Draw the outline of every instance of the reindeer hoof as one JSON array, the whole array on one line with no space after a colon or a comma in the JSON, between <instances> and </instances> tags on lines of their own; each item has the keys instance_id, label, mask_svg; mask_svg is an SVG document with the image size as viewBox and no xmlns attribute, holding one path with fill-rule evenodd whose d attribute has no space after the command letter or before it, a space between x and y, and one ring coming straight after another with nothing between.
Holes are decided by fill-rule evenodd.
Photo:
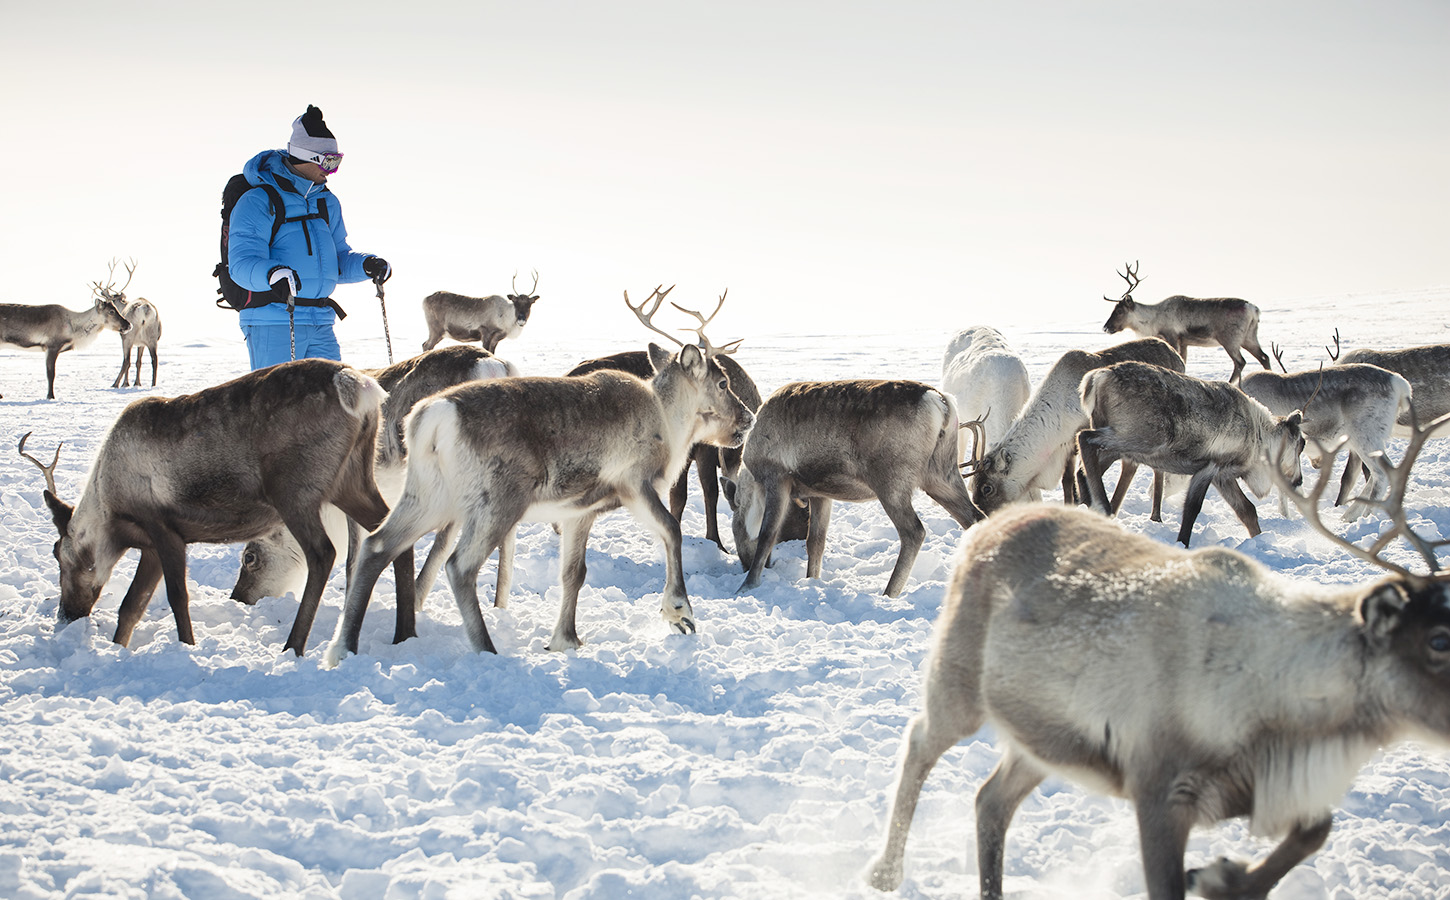
<instances>
[{"instance_id":1,"label":"reindeer hoof","mask_svg":"<svg viewBox=\"0 0 1450 900\"><path fill-rule=\"evenodd\" d=\"M1221 857L1206 868L1190 870L1186 877L1186 889L1210 900L1256 900L1267 895L1255 890L1251 884L1246 865L1242 862L1225 857Z\"/></svg>"},{"instance_id":2,"label":"reindeer hoof","mask_svg":"<svg viewBox=\"0 0 1450 900\"><path fill-rule=\"evenodd\" d=\"M690 618L686 617L676 622L672 623L673 628L682 634L692 634L697 633L695 622Z\"/></svg>"},{"instance_id":3,"label":"reindeer hoof","mask_svg":"<svg viewBox=\"0 0 1450 900\"><path fill-rule=\"evenodd\" d=\"M900 863L892 864L884 860L877 860L867 874L866 882L878 891L890 893L896 891L901 885L903 878L903 871Z\"/></svg>"}]
</instances>

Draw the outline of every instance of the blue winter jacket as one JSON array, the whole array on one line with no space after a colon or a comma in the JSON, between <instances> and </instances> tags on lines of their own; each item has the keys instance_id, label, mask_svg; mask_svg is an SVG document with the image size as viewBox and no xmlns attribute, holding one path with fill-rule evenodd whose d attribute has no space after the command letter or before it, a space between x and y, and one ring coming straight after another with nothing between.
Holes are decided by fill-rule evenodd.
<instances>
[{"instance_id":1,"label":"blue winter jacket","mask_svg":"<svg viewBox=\"0 0 1450 900\"><path fill-rule=\"evenodd\" d=\"M281 150L267 150L252 158L242 170L250 184L271 184L282 197L287 218L326 212L324 217L284 223L269 246L275 216L266 191L255 190L245 193L231 212L228 245L229 276L242 287L255 292L270 291L269 275L280 266L292 269L299 278L298 298L329 299L337 284L367 281L362 265L368 254L355 252L349 247L339 201L325 185L318 185L290 171L285 163L288 154ZM273 304L240 310L241 324L260 324L289 321L285 304ZM295 310L297 323L332 324L336 313L328 306L310 306L299 303Z\"/></svg>"}]
</instances>

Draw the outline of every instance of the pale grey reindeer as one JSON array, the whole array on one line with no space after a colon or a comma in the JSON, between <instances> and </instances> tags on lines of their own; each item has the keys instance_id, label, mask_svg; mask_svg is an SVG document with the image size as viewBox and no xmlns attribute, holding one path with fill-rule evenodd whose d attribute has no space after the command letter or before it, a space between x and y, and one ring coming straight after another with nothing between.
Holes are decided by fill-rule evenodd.
<instances>
[{"instance_id":1,"label":"pale grey reindeer","mask_svg":"<svg viewBox=\"0 0 1450 900\"><path fill-rule=\"evenodd\" d=\"M406 418L408 454L404 492L382 525L364 540L340 621L326 658L332 664L355 651L372 588L387 561L429 531L457 527L458 543L445 566L467 635L475 651L496 652L479 607L475 580L483 563L523 520L560 523L562 608L548 649L577 649L576 606L585 575L584 551L591 525L600 513L623 506L665 544L666 572L660 614L679 633L695 631L694 613L685 587L680 526L661 502L661 495L683 470L691 447L699 441L738 447L754 418L732 391L722 367L695 344L685 344L675 356L653 343L649 354L656 372L648 382L623 372L603 370L579 377L519 377L460 385L421 401ZM636 308L625 293L625 303L647 326L660 304L659 288Z\"/></svg>"},{"instance_id":2,"label":"pale grey reindeer","mask_svg":"<svg viewBox=\"0 0 1450 900\"><path fill-rule=\"evenodd\" d=\"M1246 363L1242 351L1247 350L1267 369L1271 368L1269 357L1260 346L1257 335L1260 313L1255 305L1238 298L1194 298L1176 294L1156 304L1138 302L1131 295L1141 281L1135 266L1125 266L1126 273L1117 273L1128 282L1128 290L1117 300L1102 298L1116 305L1104 327L1104 331L1114 334L1128 328L1140 335L1158 337L1166 341L1184 360L1189 346L1222 346L1234 364L1229 382L1238 382Z\"/></svg>"},{"instance_id":3,"label":"pale grey reindeer","mask_svg":"<svg viewBox=\"0 0 1450 900\"><path fill-rule=\"evenodd\" d=\"M1242 478L1256 496L1264 497L1272 487L1276 468L1293 486L1301 483L1300 454L1306 444L1301 431L1302 413L1298 410L1278 417L1234 384L1208 381L1153 365L1129 361L1090 372L1081 381L1080 403L1091 424L1076 437L1093 508L1109 515L1113 513L1102 482L1103 469L1115 459L1151 466L1157 473L1190 476L1178 539L1186 548L1209 485L1216 487L1252 537L1260 533L1256 509L1237 484Z\"/></svg>"},{"instance_id":4,"label":"pale grey reindeer","mask_svg":"<svg viewBox=\"0 0 1450 900\"><path fill-rule=\"evenodd\" d=\"M1346 515L1352 519L1368 513L1371 507L1363 502L1353 502L1352 487L1362 461L1369 477L1368 499L1380 499L1388 490L1388 470L1384 467L1386 445L1395 430L1397 418L1410 415L1413 388L1403 376L1375 365L1353 363L1291 373L1248 372L1241 381L1242 390L1279 417L1300 409L1304 417L1300 428L1307 441L1305 450L1312 466L1319 469L1325 462L1317 448L1343 439L1349 453L1335 506L1350 504Z\"/></svg>"},{"instance_id":5,"label":"pale grey reindeer","mask_svg":"<svg viewBox=\"0 0 1450 900\"><path fill-rule=\"evenodd\" d=\"M1315 528L1344 550L1388 570L1388 576L1366 584L1325 586L1283 578L1245 555L1220 547L1188 551L1131 532L1088 510L1035 504L1007 510L972 529L963 543L923 671L923 709L907 726L884 848L866 872L871 885L886 892L900 886L908 832L925 779L946 750L990 723L1003 749L1001 760L976 795L977 864L983 900L1002 900L1006 831L1019 804L1051 773L1135 804L1148 900L1182 900L1188 891L1216 900L1263 900L1283 876L1321 846L1332 828L1332 811L1362 765L1383 747L1411 739L1450 743L1450 590L1428 544L1408 530L1402 505L1404 481L1417 449L1402 461L1388 507L1397 532L1423 552L1431 575L1416 574L1336 536L1317 517L1317 499L1329 470L1323 469L1313 498L1306 498L1281 480ZM1283 839L1268 856L1252 864L1223 857L1201 869L1187 870L1184 856L1191 829L1245 816L1251 831Z\"/></svg>"},{"instance_id":6,"label":"pale grey reindeer","mask_svg":"<svg viewBox=\"0 0 1450 900\"><path fill-rule=\"evenodd\" d=\"M382 406L375 455L375 479L382 496L392 504L402 494L406 453L402 431L404 418L418 401L453 385L472 381L519 375L517 367L474 345L454 345L434 350L384 368L363 370L389 393ZM247 543L231 598L250 606L266 596L281 597L290 591L300 596L305 586L308 565L302 549L285 525ZM414 581L415 605L398 609L395 643L416 635L416 618L452 546L452 533L439 533L420 572L413 578L413 557L405 552L394 562L397 577ZM339 508L327 503L322 508L323 523L334 548L350 547L348 521ZM494 605L505 607L509 590L513 544L511 535L502 549Z\"/></svg>"},{"instance_id":7,"label":"pale grey reindeer","mask_svg":"<svg viewBox=\"0 0 1450 900\"><path fill-rule=\"evenodd\" d=\"M144 297L123 304L122 313L131 327L121 334L123 356L120 369L112 388L130 386L129 370L131 351L135 351L135 379L137 387L141 385L142 350L149 351L151 366L151 386L155 386L157 382L158 356L158 344L162 334L162 323L158 312L153 304Z\"/></svg>"},{"instance_id":8,"label":"pale grey reindeer","mask_svg":"<svg viewBox=\"0 0 1450 900\"><path fill-rule=\"evenodd\" d=\"M482 347L492 353L504 338L518 338L527 323L533 306L537 299L538 274L535 270L533 284L528 293L519 294L514 284L514 292L507 296L471 297L449 292L436 292L424 298L422 307L429 334L422 346L423 351L432 350L444 336L463 342L480 342Z\"/></svg>"},{"instance_id":9,"label":"pale grey reindeer","mask_svg":"<svg viewBox=\"0 0 1450 900\"><path fill-rule=\"evenodd\" d=\"M93 282L94 303L89 309L76 311L57 304L37 305L0 303L0 343L44 351L47 383L47 399L55 399L54 388L57 358L61 352L88 347L106 327L115 330L124 336L131 327L119 308L107 296L115 284L109 281L106 286ZM110 266L113 274L115 266L114 260ZM134 265L127 272L134 272Z\"/></svg>"},{"instance_id":10,"label":"pale grey reindeer","mask_svg":"<svg viewBox=\"0 0 1450 900\"><path fill-rule=\"evenodd\" d=\"M54 551L60 568L59 620L62 625L91 614L118 560L129 547L141 550L135 576L120 606L114 641L126 647L162 577L180 641L194 644L186 579L186 546L192 543L229 543L250 540L285 524L305 549L309 576L286 647L301 657L335 554L320 519L320 506L330 502L367 527L377 526L388 510L373 480L374 444L384 392L375 380L350 367L330 360L308 359L273 366L189 395L135 400L120 413L101 445L79 501L72 507L47 489L44 496L60 536Z\"/></svg>"},{"instance_id":11,"label":"pale grey reindeer","mask_svg":"<svg viewBox=\"0 0 1450 900\"><path fill-rule=\"evenodd\" d=\"M1159 338L1143 338L1124 342L1097 352L1069 350L1056 361L1000 441L990 445L972 477L972 499L979 509L988 515L1008 504L1041 498L1041 491L1061 484L1065 503L1077 500L1075 436L1089 422L1081 407L1079 392L1082 377L1089 372L1124 360L1137 360L1181 372L1185 367L1179 354ZM1138 466L1130 464L1123 469L1112 506L1116 509ZM1161 494L1161 479L1155 479L1155 513Z\"/></svg>"},{"instance_id":12,"label":"pale grey reindeer","mask_svg":"<svg viewBox=\"0 0 1450 900\"><path fill-rule=\"evenodd\" d=\"M945 392L919 382L902 380L845 380L791 383L776 390L761 406L744 448L741 470L726 486L736 550L747 573L741 591L757 587L793 500L805 500L809 506L807 578L819 578L833 500L856 501L879 500L898 533L901 548L885 589L888 598L901 594L926 533L911 503L916 489L924 491L965 529L983 517L967 493L957 462L958 415L955 402Z\"/></svg>"},{"instance_id":13,"label":"pale grey reindeer","mask_svg":"<svg viewBox=\"0 0 1450 900\"><path fill-rule=\"evenodd\" d=\"M944 354L941 388L955 399L959 416L965 421L981 420L983 448L974 448L970 435L964 428L958 436L958 462L966 463L972 453L998 445L1028 400L1031 392L1030 379L1023 361L997 329L986 326L973 326L958 332L948 344Z\"/></svg>"},{"instance_id":14,"label":"pale grey reindeer","mask_svg":"<svg viewBox=\"0 0 1450 900\"><path fill-rule=\"evenodd\" d=\"M1330 352L1333 367L1362 364L1375 365L1401 375L1411 385L1413 410L1401 413L1396 421L1394 437L1405 437L1412 432L1415 417L1422 422L1437 419L1450 412L1450 344L1425 345L1399 349L1381 350L1362 348L1341 353L1339 336L1337 328L1334 335L1335 350ZM1372 474L1367 462L1352 449L1346 460L1340 491L1341 497L1352 491L1361 469L1367 477ZM1432 437L1442 438L1450 435L1450 426L1442 426Z\"/></svg>"}]
</instances>

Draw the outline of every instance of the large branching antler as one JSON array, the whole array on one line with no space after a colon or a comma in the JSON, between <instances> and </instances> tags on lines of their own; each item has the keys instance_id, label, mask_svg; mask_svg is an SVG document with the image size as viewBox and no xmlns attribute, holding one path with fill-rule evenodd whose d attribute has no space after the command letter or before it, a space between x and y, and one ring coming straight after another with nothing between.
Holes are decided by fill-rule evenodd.
<instances>
[{"instance_id":1,"label":"large branching antler","mask_svg":"<svg viewBox=\"0 0 1450 900\"><path fill-rule=\"evenodd\" d=\"M677 310L694 317L700 322L699 326L693 329L697 336L699 346L705 351L708 356L725 355L733 353L742 343L743 339L736 340L722 347L715 347L706 336L704 330L722 308L728 293L728 287L720 296L716 307L709 317L705 317L698 311L685 308L676 303L671 303Z\"/></svg>"},{"instance_id":2,"label":"large branching antler","mask_svg":"<svg viewBox=\"0 0 1450 900\"><path fill-rule=\"evenodd\" d=\"M124 264L128 277L126 282L118 290L114 286L114 271L119 261L117 258L113 258L108 265L107 283L103 286L100 282L93 282L94 290L106 299L116 303L124 301L125 291L133 277L138 262L133 258Z\"/></svg>"},{"instance_id":3,"label":"large branching antler","mask_svg":"<svg viewBox=\"0 0 1450 900\"><path fill-rule=\"evenodd\" d=\"M1355 500L1380 509L1391 522L1390 528L1382 533L1367 547L1362 547L1338 535L1324 523L1319 513L1319 502L1328 483L1333 460L1348 439L1342 438L1329 448L1315 442L1327 463L1322 465L1314 487L1307 496L1289 484L1276 460L1270 467L1272 476L1282 495L1294 503L1311 527L1333 543L1357 557L1418 584L1450 579L1450 571L1442 570L1436 554L1437 548L1450 545L1450 540L1429 540L1410 527L1404 501L1412 468L1425 442L1438 427L1450 421L1450 413L1440 417L1424 427L1420 426L1411 406L1413 428L1405 454L1397 466L1378 453L1388 474L1389 490L1383 499L1361 496ZM1397 537L1406 540L1427 564L1429 574L1414 572L1385 558L1382 553ZM1280 455L1288 449L1280 448Z\"/></svg>"},{"instance_id":4,"label":"large branching antler","mask_svg":"<svg viewBox=\"0 0 1450 900\"><path fill-rule=\"evenodd\" d=\"M57 495L56 484L54 478L54 473L58 463L59 454L64 442L58 444L51 464L47 466L34 457L24 451L25 444L32 432L28 432L20 438L17 449L20 455L34 464L44 473L47 486L52 495Z\"/></svg>"},{"instance_id":5,"label":"large branching antler","mask_svg":"<svg viewBox=\"0 0 1450 900\"><path fill-rule=\"evenodd\" d=\"M515 272L511 282L512 296L534 296L534 292L537 288L539 280L539 274L537 269L532 270L533 284L526 295L519 295L516 286L516 282L517 272Z\"/></svg>"},{"instance_id":6,"label":"large branching antler","mask_svg":"<svg viewBox=\"0 0 1450 900\"><path fill-rule=\"evenodd\" d=\"M684 342L653 324L653 317L658 311L666 296L674 289L674 285L662 292L660 284L649 297L637 306L631 303L626 289L623 293L625 303L646 328L668 339L683 348Z\"/></svg>"},{"instance_id":7,"label":"large branching antler","mask_svg":"<svg viewBox=\"0 0 1450 900\"><path fill-rule=\"evenodd\" d=\"M1138 273L1139 260L1131 265L1125 263L1125 272L1121 272L1117 273L1129 284L1127 290L1117 301L1104 295L1103 299L1112 303L1116 303L1126 299L1131 299L1131 294L1141 282Z\"/></svg>"}]
</instances>

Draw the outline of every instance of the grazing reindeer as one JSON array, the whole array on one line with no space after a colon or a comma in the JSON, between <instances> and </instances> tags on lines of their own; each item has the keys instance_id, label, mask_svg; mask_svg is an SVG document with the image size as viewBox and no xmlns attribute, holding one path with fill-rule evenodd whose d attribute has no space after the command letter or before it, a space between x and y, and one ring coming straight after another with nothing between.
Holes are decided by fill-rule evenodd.
<instances>
[{"instance_id":1,"label":"grazing reindeer","mask_svg":"<svg viewBox=\"0 0 1450 900\"><path fill-rule=\"evenodd\" d=\"M944 355L942 373L942 389L953 396L956 401L959 415L965 420L981 420L983 431L981 447L997 446L1029 399L1031 385L1025 365L997 330L986 326L975 326L959 332L948 345ZM958 462L967 462L970 450L966 433L958 433Z\"/></svg>"},{"instance_id":2,"label":"grazing reindeer","mask_svg":"<svg viewBox=\"0 0 1450 900\"><path fill-rule=\"evenodd\" d=\"M403 419L418 401L455 384L520 374L515 366L473 345L451 345L381 369L363 370L389 392L383 405L375 455L375 479L382 497L393 503L402 493L406 451L402 435ZM241 569L230 597L249 606L268 596L301 595L307 574L306 559L300 545L284 525L248 543L243 551ZM420 610L451 547L451 535L439 534L420 573L412 579L412 557L404 552L395 562L395 571L400 577L414 580L416 601L414 609L399 609L395 643L416 635L416 612ZM344 546L348 538L348 525L341 511L328 503L321 508L324 525L335 549ZM506 606L511 570L512 540L505 542L495 598L496 606Z\"/></svg>"},{"instance_id":3,"label":"grazing reindeer","mask_svg":"<svg viewBox=\"0 0 1450 900\"><path fill-rule=\"evenodd\" d=\"M538 272L534 271L534 284L528 294L512 293L506 297L495 295L480 298L439 291L424 298L422 305L429 336L422 346L423 351L432 350L444 336L463 342L480 341L483 349L493 353L503 338L517 338L528 321L532 306L537 300Z\"/></svg>"},{"instance_id":4,"label":"grazing reindeer","mask_svg":"<svg viewBox=\"0 0 1450 900\"><path fill-rule=\"evenodd\" d=\"M666 545L666 573L660 613L680 633L696 630L683 575L680 528L659 497L685 467L691 445L701 441L739 446L754 417L731 392L726 372L697 345L685 344L676 356L651 343L650 356L656 374L647 382L622 372L602 370L576 378L521 377L460 385L421 401L406 418L408 454L404 493L382 525L364 541L340 622L326 659L332 663L357 650L359 632L373 586L385 563L428 531L456 527L460 536L446 568L468 637L475 650L496 652L479 609L475 580L481 565L522 520L560 522L562 609L548 648L558 650L580 647L575 612L585 573L584 552L591 524L600 513L623 505ZM646 324L660 306L659 288L638 307L624 301Z\"/></svg>"},{"instance_id":5,"label":"grazing reindeer","mask_svg":"<svg viewBox=\"0 0 1450 900\"><path fill-rule=\"evenodd\" d=\"M251 540L284 524L303 546L308 565L307 585L286 647L301 657L335 555L318 513L323 503L332 503L365 526L377 526L388 510L373 481L373 457L380 406L386 396L376 381L350 367L329 360L306 359L261 370L187 396L138 399L123 410L102 443L79 502L72 508L48 489L44 494L60 536L54 551L60 566L59 621L63 624L90 614L121 555L130 547L141 550L136 574L121 604L114 641L126 647L159 581L163 578L180 641L194 644L186 579L186 546L192 542L223 543Z\"/></svg>"},{"instance_id":6,"label":"grazing reindeer","mask_svg":"<svg viewBox=\"0 0 1450 900\"><path fill-rule=\"evenodd\" d=\"M1302 414L1299 410L1279 417L1231 383L1208 381L1140 362L1122 362L1087 374L1081 383L1081 407L1091 426L1078 434L1077 441L1093 506L1102 512L1112 514L1102 481L1103 468L1115 458L1147 465L1160 473L1190 476L1178 539L1186 548L1209 485L1215 486L1253 537L1260 533L1256 510L1237 484L1242 477L1256 496L1264 497L1272 486L1275 467L1296 487L1302 480L1298 455L1306 444L1301 432Z\"/></svg>"},{"instance_id":7,"label":"grazing reindeer","mask_svg":"<svg viewBox=\"0 0 1450 900\"><path fill-rule=\"evenodd\" d=\"M1028 500L1040 500L1040 492L1061 482L1065 503L1076 501L1075 435L1088 424L1079 399L1080 382L1088 372L1126 360L1137 360L1180 372L1184 369L1182 358L1163 341L1154 337L1128 341L1097 352L1069 350L1054 364L1000 441L992 445L981 461L972 480L972 500L988 515L1008 504ZM1113 506L1115 510L1138 467L1131 463L1123 468ZM1159 481L1155 478L1155 507L1161 493Z\"/></svg>"},{"instance_id":8,"label":"grazing reindeer","mask_svg":"<svg viewBox=\"0 0 1450 900\"><path fill-rule=\"evenodd\" d=\"M93 282L95 297L93 307L82 311L74 311L57 304L42 305L0 304L0 342L28 349L44 349L47 380L47 399L55 399L54 386L57 356L63 352L84 347L93 342L104 328L111 328L124 335L131 326L108 296L114 286L112 282L103 287L99 282ZM134 272L134 266L128 266L128 275ZM115 261L110 266L114 273ZM124 291L125 285L115 293Z\"/></svg>"},{"instance_id":9,"label":"grazing reindeer","mask_svg":"<svg viewBox=\"0 0 1450 900\"><path fill-rule=\"evenodd\" d=\"M157 348L162 332L162 324L155 306L143 297L126 303L121 312L131 327L121 334L123 357L121 367L112 387L130 386L129 367L131 351L135 350L136 385L140 387L143 349L149 351L151 364L151 385L155 387L157 380L158 358Z\"/></svg>"},{"instance_id":10,"label":"grazing reindeer","mask_svg":"<svg viewBox=\"0 0 1450 900\"><path fill-rule=\"evenodd\" d=\"M1399 416L1409 416L1412 397L1411 383L1397 373L1369 364L1346 364L1295 373L1250 372L1240 381L1244 393L1263 404L1275 416L1285 416L1295 410L1303 410L1302 430L1310 463L1318 469L1324 464L1316 445L1333 443L1343 435L1349 453L1335 505L1348 503L1362 460L1369 477L1369 498L1380 499L1388 489L1388 471L1384 466L1386 443L1393 433ZM1347 516L1353 518L1364 515L1371 508L1361 501L1351 504Z\"/></svg>"},{"instance_id":11,"label":"grazing reindeer","mask_svg":"<svg viewBox=\"0 0 1450 900\"><path fill-rule=\"evenodd\" d=\"M908 724L885 847L867 875L878 890L898 887L907 835L923 782L944 751L990 722L1004 747L1001 760L975 797L981 897L1001 900L1005 833L1017 806L1051 772L1135 803L1149 900L1182 900L1189 889L1209 898L1264 898L1283 876L1322 845L1331 829L1331 809L1378 748L1409 739L1450 740L1450 592L1429 545L1409 531L1400 502L1415 446L1397 469L1390 497L1394 530L1420 549L1433 574L1420 576L1378 557L1389 535L1371 553L1333 535L1317 516L1317 500L1329 470L1324 468L1312 499L1279 482L1318 530L1344 549L1389 571L1388 577L1358 586L1322 586L1282 578L1247 556L1220 547L1193 551L1167 546L1084 510L1052 506L1022 507L992 518L966 535L924 670L924 709ZM1265 859L1251 866L1228 858L1186 873L1183 854L1192 828L1246 815L1252 831L1285 838Z\"/></svg>"},{"instance_id":12,"label":"grazing reindeer","mask_svg":"<svg viewBox=\"0 0 1450 900\"><path fill-rule=\"evenodd\" d=\"M1229 381L1237 383L1246 364L1241 350L1248 350L1266 370L1271 368L1270 360L1259 344L1257 334L1260 312L1255 305L1236 298L1198 299L1175 294L1156 304L1139 303L1130 295L1140 282L1136 266L1126 266L1126 273L1117 273L1128 282L1128 290L1116 301L1106 297L1102 298L1116 305L1103 330L1113 334L1128 328L1143 336L1154 336L1165 340L1185 359L1188 346L1222 346L1234 364Z\"/></svg>"},{"instance_id":13,"label":"grazing reindeer","mask_svg":"<svg viewBox=\"0 0 1450 900\"><path fill-rule=\"evenodd\" d=\"M694 464L702 495L706 528L706 538L725 551L720 534L717 517L721 473L728 479L736 477L741 463L741 449L698 443L691 450L690 459ZM758 410L762 401L755 382L730 354L734 348L712 348L703 335L703 330L721 309L726 296L723 292L715 310L708 318L671 302L672 306L699 319L702 323L697 331L702 349L712 356L728 376L732 391L753 414ZM621 352L582 362L566 373L566 377L574 377L605 369L624 371L646 380L653 375L648 353L642 350ZM687 500L689 467L689 462L670 490L669 503L671 515L680 520ZM805 509L793 505L782 534L782 540L800 540L806 538L807 516ZM682 347L683 343L668 333L651 328ZM674 286L664 291L661 298L668 295Z\"/></svg>"},{"instance_id":14,"label":"grazing reindeer","mask_svg":"<svg viewBox=\"0 0 1450 900\"><path fill-rule=\"evenodd\" d=\"M733 510L732 524L737 551L747 572L741 591L758 586L792 499L808 500L807 578L819 578L832 500L859 501L878 499L897 530L901 546L884 594L894 598L902 592L926 533L912 506L913 493L920 487L965 529L983 517L967 492L956 461L958 421L954 400L942 391L915 381L845 381L789 383L772 394L759 409L757 421L744 447L742 468L727 495Z\"/></svg>"}]
</instances>

